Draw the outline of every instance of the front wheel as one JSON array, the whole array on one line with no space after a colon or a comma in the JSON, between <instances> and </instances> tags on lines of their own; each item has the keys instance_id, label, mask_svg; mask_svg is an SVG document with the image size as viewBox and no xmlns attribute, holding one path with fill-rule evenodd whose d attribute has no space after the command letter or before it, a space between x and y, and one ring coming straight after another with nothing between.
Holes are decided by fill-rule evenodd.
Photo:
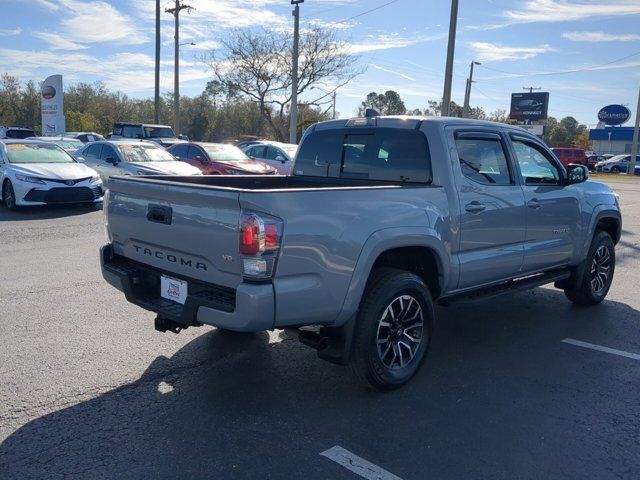
<instances>
[{"instance_id":1,"label":"front wheel","mask_svg":"<svg viewBox=\"0 0 640 480\"><path fill-rule=\"evenodd\" d=\"M589 306L598 304L602 302L606 296L610 288L613 278L615 267L615 247L612 238L607 232L599 230L594 237L582 270L581 278L577 278L574 286L565 290L565 296L575 304L582 306Z\"/></svg>"},{"instance_id":2,"label":"front wheel","mask_svg":"<svg viewBox=\"0 0 640 480\"><path fill-rule=\"evenodd\" d=\"M352 354L351 369L359 380L380 390L388 390L400 387L407 382L416 374L426 355L430 342L435 314L434 304L430 292L422 279L413 273L400 270L386 268L375 271L363 297L357 320Z\"/></svg>"},{"instance_id":3,"label":"front wheel","mask_svg":"<svg viewBox=\"0 0 640 480\"><path fill-rule=\"evenodd\" d=\"M620 167L616 166L614 166L611 168L611 172L614 173L620 173Z\"/></svg>"},{"instance_id":4,"label":"front wheel","mask_svg":"<svg viewBox=\"0 0 640 480\"><path fill-rule=\"evenodd\" d=\"M5 207L9 210L15 210L17 207L15 193L12 185L10 181L6 180L4 183L2 191L2 196Z\"/></svg>"}]
</instances>

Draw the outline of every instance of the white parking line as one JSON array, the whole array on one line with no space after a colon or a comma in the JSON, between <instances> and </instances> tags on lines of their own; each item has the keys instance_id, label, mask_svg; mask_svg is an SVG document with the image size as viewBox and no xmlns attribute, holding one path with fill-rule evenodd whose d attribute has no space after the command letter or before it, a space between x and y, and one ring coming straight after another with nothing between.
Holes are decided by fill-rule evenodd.
<instances>
[{"instance_id":1,"label":"white parking line","mask_svg":"<svg viewBox=\"0 0 640 480\"><path fill-rule=\"evenodd\" d=\"M319 454L337 463L356 474L368 480L402 480L401 478L377 466L339 446L335 446Z\"/></svg>"},{"instance_id":2,"label":"white parking line","mask_svg":"<svg viewBox=\"0 0 640 480\"><path fill-rule=\"evenodd\" d=\"M561 341L565 343L590 349L620 356L640 361L640 354L637 354L602 346L581 341L569 338L567 338Z\"/></svg>"}]
</instances>

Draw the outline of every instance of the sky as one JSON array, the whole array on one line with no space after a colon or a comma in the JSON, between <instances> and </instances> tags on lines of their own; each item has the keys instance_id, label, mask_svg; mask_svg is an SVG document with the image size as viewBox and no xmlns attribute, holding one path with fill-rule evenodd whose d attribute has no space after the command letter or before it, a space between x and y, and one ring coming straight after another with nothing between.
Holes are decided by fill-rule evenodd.
<instances>
[{"instance_id":1,"label":"sky","mask_svg":"<svg viewBox=\"0 0 640 480\"><path fill-rule=\"evenodd\" d=\"M608 104L620 103L635 111L640 81L640 0L460 0L454 69L452 100L462 105L470 61L481 62L475 69L471 104L490 112L509 107L510 93L522 91L523 87L538 87L550 93L549 115L561 118L570 115L590 126L596 126L598 109ZM65 84L100 81L133 97L152 97L154 86L154 56L155 0L2 0L3 13L0 17L0 72L39 82L51 74L63 74ZM337 109L341 117L354 116L358 106L370 91L397 90L408 108L426 108L428 101L442 99L451 2L443 0L308 0L301 4L301 28L313 25L332 30L347 43L356 63L367 70L337 92ZM201 59L235 29L273 28L294 29L289 0L184 0L195 9L181 15L181 41L195 44L181 46L181 94L198 95L212 77L211 69ZM162 0L161 91L173 90L173 16L164 12L174 1Z\"/></svg>"}]
</instances>

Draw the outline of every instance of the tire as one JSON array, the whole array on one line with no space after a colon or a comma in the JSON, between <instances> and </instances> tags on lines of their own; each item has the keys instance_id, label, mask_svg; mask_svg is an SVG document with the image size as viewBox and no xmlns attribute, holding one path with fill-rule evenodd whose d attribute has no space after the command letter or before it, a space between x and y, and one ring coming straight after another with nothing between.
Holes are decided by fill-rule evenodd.
<instances>
[{"instance_id":1,"label":"tire","mask_svg":"<svg viewBox=\"0 0 640 480\"><path fill-rule=\"evenodd\" d=\"M392 390L405 384L416 374L427 353L432 334L435 315L434 303L431 295L423 280L415 274L401 270L385 268L374 271L365 291L360 307L354 332L352 356L350 367L359 382L381 390ZM409 319L401 320L401 316L410 317Z\"/></svg>"},{"instance_id":2,"label":"tire","mask_svg":"<svg viewBox=\"0 0 640 480\"><path fill-rule=\"evenodd\" d=\"M572 282L575 286L564 290L566 297L576 305L583 306L590 306L599 304L604 300L610 288L612 282L615 269L615 247L611 237L606 231L598 230L594 236L586 258L582 272L581 277Z\"/></svg>"},{"instance_id":3,"label":"tire","mask_svg":"<svg viewBox=\"0 0 640 480\"><path fill-rule=\"evenodd\" d=\"M5 180L2 190L2 198L5 208L12 211L17 209L15 194L12 184L9 180Z\"/></svg>"},{"instance_id":4,"label":"tire","mask_svg":"<svg viewBox=\"0 0 640 480\"><path fill-rule=\"evenodd\" d=\"M614 166L611 168L611 172L614 173L620 173L620 167L616 166Z\"/></svg>"}]
</instances>

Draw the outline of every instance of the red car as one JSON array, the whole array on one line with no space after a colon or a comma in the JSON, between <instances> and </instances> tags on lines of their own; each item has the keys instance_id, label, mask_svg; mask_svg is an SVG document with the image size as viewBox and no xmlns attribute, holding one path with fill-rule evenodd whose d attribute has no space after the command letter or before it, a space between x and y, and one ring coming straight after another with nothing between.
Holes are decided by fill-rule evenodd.
<instances>
[{"instance_id":1,"label":"red car","mask_svg":"<svg viewBox=\"0 0 640 480\"><path fill-rule=\"evenodd\" d=\"M551 150L565 167L571 164L579 164L587 166L587 158L586 153L584 149L576 148L552 148Z\"/></svg>"},{"instance_id":2,"label":"red car","mask_svg":"<svg viewBox=\"0 0 640 480\"><path fill-rule=\"evenodd\" d=\"M265 163L250 158L238 148L232 145L213 143L200 143L191 142L171 145L167 150L179 160L190 164L200 169L206 175L270 175L276 173L276 169Z\"/></svg>"}]
</instances>

